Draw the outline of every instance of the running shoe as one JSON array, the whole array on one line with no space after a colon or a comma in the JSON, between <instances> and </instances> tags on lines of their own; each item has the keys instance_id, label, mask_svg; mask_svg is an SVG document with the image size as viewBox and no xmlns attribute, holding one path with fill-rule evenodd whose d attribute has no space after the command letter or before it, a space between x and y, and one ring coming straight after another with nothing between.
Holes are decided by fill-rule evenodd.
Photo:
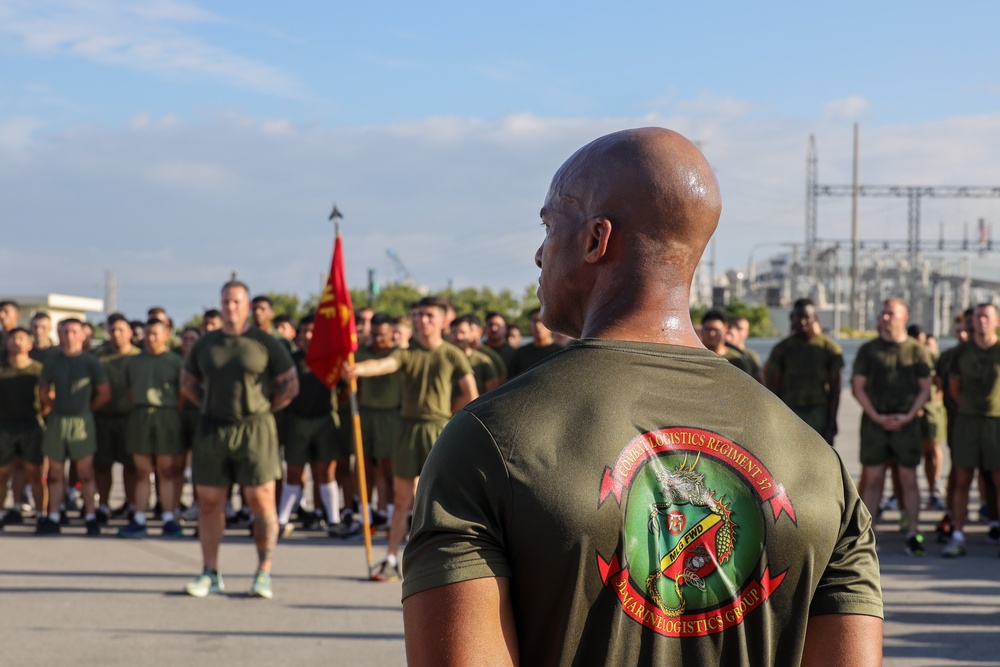
<instances>
[{"instance_id":1,"label":"running shoe","mask_svg":"<svg viewBox=\"0 0 1000 667\"><path fill-rule=\"evenodd\" d=\"M175 521L168 521L163 524L161 535L165 537L175 538L184 536L183 529L179 523Z\"/></svg>"},{"instance_id":2,"label":"running shoe","mask_svg":"<svg viewBox=\"0 0 1000 667\"><path fill-rule=\"evenodd\" d=\"M966 555L966 546L964 540L952 539L942 552L942 556L948 558L952 558L964 556Z\"/></svg>"},{"instance_id":3,"label":"running shoe","mask_svg":"<svg viewBox=\"0 0 1000 667\"><path fill-rule=\"evenodd\" d=\"M19 525L24 523L24 518L21 510L16 508L6 512L0 523L3 525Z\"/></svg>"},{"instance_id":4,"label":"running shoe","mask_svg":"<svg viewBox=\"0 0 1000 667\"><path fill-rule=\"evenodd\" d=\"M356 520L352 519L348 521L343 521L339 523L330 525L328 529L328 535L333 538L346 539L359 535L361 531L362 527L361 523Z\"/></svg>"},{"instance_id":5,"label":"running shoe","mask_svg":"<svg viewBox=\"0 0 1000 667\"><path fill-rule=\"evenodd\" d=\"M96 509L95 515L97 522L101 525L107 525L109 521L109 513L101 509Z\"/></svg>"},{"instance_id":6,"label":"running shoe","mask_svg":"<svg viewBox=\"0 0 1000 667\"><path fill-rule=\"evenodd\" d=\"M93 519L89 519L85 521L86 533L87 536L101 536L101 530L96 518Z\"/></svg>"},{"instance_id":7,"label":"running shoe","mask_svg":"<svg viewBox=\"0 0 1000 667\"><path fill-rule=\"evenodd\" d=\"M918 533L908 537L906 541L905 550L908 555L915 557L922 557L926 554L923 545L924 540L923 535Z\"/></svg>"},{"instance_id":8,"label":"running shoe","mask_svg":"<svg viewBox=\"0 0 1000 667\"><path fill-rule=\"evenodd\" d=\"M185 593L191 596L199 598L204 598L211 594L221 594L224 590L224 584L221 576L218 572L213 573L207 568L192 582L186 584L184 589Z\"/></svg>"},{"instance_id":9,"label":"running shoe","mask_svg":"<svg viewBox=\"0 0 1000 667\"><path fill-rule=\"evenodd\" d=\"M946 509L946 506L944 500L938 496L932 495L929 499L925 506L926 510L942 511Z\"/></svg>"},{"instance_id":10,"label":"running shoe","mask_svg":"<svg viewBox=\"0 0 1000 667\"><path fill-rule=\"evenodd\" d=\"M199 506L196 500L189 509L184 510L181 514L181 518L185 521L196 521L199 517Z\"/></svg>"},{"instance_id":11,"label":"running shoe","mask_svg":"<svg viewBox=\"0 0 1000 667\"><path fill-rule=\"evenodd\" d=\"M951 517L946 513L938 523L936 527L937 539L938 543L946 543L950 541L953 530L953 527L951 521Z\"/></svg>"},{"instance_id":12,"label":"running shoe","mask_svg":"<svg viewBox=\"0 0 1000 667\"><path fill-rule=\"evenodd\" d=\"M294 533L295 527L290 521L289 523L281 524L279 527L279 539L285 539L290 537Z\"/></svg>"},{"instance_id":13,"label":"running shoe","mask_svg":"<svg viewBox=\"0 0 1000 667\"><path fill-rule=\"evenodd\" d=\"M1000 543L1000 525L994 524L989 527L988 535L988 539L995 543Z\"/></svg>"},{"instance_id":14,"label":"running shoe","mask_svg":"<svg viewBox=\"0 0 1000 667\"><path fill-rule=\"evenodd\" d=\"M37 535L52 535L59 534L61 531L60 523L53 520L47 517L44 517L37 522L35 533Z\"/></svg>"},{"instance_id":15,"label":"running shoe","mask_svg":"<svg viewBox=\"0 0 1000 667\"><path fill-rule=\"evenodd\" d=\"M386 581L384 582L399 581L402 577L398 564L391 565L386 561L382 561L377 571L372 575L372 579L376 581Z\"/></svg>"},{"instance_id":16,"label":"running shoe","mask_svg":"<svg viewBox=\"0 0 1000 667\"><path fill-rule=\"evenodd\" d=\"M889 511L893 511L897 509L897 500L895 496L890 496L888 499L881 503L880 509Z\"/></svg>"},{"instance_id":17,"label":"running shoe","mask_svg":"<svg viewBox=\"0 0 1000 667\"><path fill-rule=\"evenodd\" d=\"M120 538L143 538L147 536L147 529L145 525L133 521L118 530L117 535Z\"/></svg>"},{"instance_id":18,"label":"running shoe","mask_svg":"<svg viewBox=\"0 0 1000 667\"><path fill-rule=\"evenodd\" d=\"M255 575L254 581L248 593L249 597L257 597L269 600L273 598L273 594L271 582L271 576L269 572L258 570Z\"/></svg>"}]
</instances>

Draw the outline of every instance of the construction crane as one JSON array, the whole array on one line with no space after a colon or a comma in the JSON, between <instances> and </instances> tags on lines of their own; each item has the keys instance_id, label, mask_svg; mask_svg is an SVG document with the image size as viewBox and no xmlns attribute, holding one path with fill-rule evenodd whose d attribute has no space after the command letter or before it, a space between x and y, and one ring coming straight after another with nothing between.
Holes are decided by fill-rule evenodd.
<instances>
[{"instance_id":1,"label":"construction crane","mask_svg":"<svg viewBox=\"0 0 1000 667\"><path fill-rule=\"evenodd\" d=\"M386 249L386 254L393 263L396 269L397 275L401 279L398 281L402 284L413 286L415 281L412 275L396 252L391 249Z\"/></svg>"}]
</instances>

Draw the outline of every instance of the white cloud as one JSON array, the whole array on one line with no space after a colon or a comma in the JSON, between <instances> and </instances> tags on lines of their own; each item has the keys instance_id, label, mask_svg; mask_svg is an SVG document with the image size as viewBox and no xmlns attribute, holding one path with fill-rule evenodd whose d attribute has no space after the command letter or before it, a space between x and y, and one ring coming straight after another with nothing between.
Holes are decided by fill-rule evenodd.
<instances>
[{"instance_id":1,"label":"white cloud","mask_svg":"<svg viewBox=\"0 0 1000 667\"><path fill-rule=\"evenodd\" d=\"M45 125L42 121L36 118L26 117L16 117L18 118L0 119L0 150L5 149L12 150L25 148L30 144L36 131Z\"/></svg>"},{"instance_id":2,"label":"white cloud","mask_svg":"<svg viewBox=\"0 0 1000 667\"><path fill-rule=\"evenodd\" d=\"M821 112L824 116L836 121L857 121L863 118L869 108L870 104L868 100L862 96L858 95L854 95L843 98L837 100L833 100L821 105Z\"/></svg>"},{"instance_id":3,"label":"white cloud","mask_svg":"<svg viewBox=\"0 0 1000 667\"><path fill-rule=\"evenodd\" d=\"M601 134L626 127L663 124L701 142L722 186L724 209L716 246L720 268L745 264L748 249L758 244L796 242L804 237L805 156L810 132L818 137L821 183L850 182L851 124L830 119L762 118L738 99L713 105L701 100L699 115L651 114L633 118L563 119L521 114L490 121L452 117L361 129L333 128L229 115L197 126L140 115L122 131L86 128L39 136L20 146L17 155L0 152L0 181L5 183L0 219L24 222L7 232L0 258L0 284L38 283L32 290L72 291L76 285L101 285L104 268L118 271L120 306L128 313L139 312L155 300L181 319L216 299L218 287L234 268L256 289L312 294L329 264L333 231L326 217L334 200L342 210L349 283L363 285L370 266L384 283L397 275L385 249L395 249L419 282L432 287L482 285L521 291L538 277L532 258L541 237L537 214L553 171L577 148ZM905 125L862 127L862 181L874 184L1000 184L1000 114ZM923 201L927 230L944 220L949 237L960 237L963 220L1000 219L1000 200L928 200ZM863 237L906 236L906 202L862 201ZM849 231L849 201L826 199L820 203L820 237L844 238ZM37 251L40 236L46 239L46 251Z\"/></svg>"},{"instance_id":4,"label":"white cloud","mask_svg":"<svg viewBox=\"0 0 1000 667\"><path fill-rule=\"evenodd\" d=\"M9 0L0 6L0 34L7 34L19 40L27 50L36 54L76 56L104 64L163 74L178 74L203 78L268 94L298 98L305 94L298 82L280 69L185 35L184 25L218 22L222 19L191 4L169 0L148 0L142 3L123 0L80 0L69 2L46 0Z\"/></svg>"}]
</instances>

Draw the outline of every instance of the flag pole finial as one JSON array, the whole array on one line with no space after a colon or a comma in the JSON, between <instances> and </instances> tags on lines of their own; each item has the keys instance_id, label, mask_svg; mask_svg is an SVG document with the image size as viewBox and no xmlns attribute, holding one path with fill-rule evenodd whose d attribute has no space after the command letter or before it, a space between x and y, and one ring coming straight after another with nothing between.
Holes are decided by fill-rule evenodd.
<instances>
[{"instance_id":1,"label":"flag pole finial","mask_svg":"<svg viewBox=\"0 0 1000 667\"><path fill-rule=\"evenodd\" d=\"M340 236L340 225L339 221L344 217L337 207L336 203L334 203L333 208L329 216L329 220L334 221L336 235Z\"/></svg>"}]
</instances>

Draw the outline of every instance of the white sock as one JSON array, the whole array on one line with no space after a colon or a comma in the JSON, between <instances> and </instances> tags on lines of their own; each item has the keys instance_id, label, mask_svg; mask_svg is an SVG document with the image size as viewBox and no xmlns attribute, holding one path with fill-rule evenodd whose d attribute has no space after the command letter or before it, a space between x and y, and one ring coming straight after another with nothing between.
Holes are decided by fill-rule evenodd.
<instances>
[{"instance_id":1,"label":"white sock","mask_svg":"<svg viewBox=\"0 0 1000 667\"><path fill-rule=\"evenodd\" d=\"M398 563L396 554L387 554L385 560L385 562L391 567L395 567Z\"/></svg>"},{"instance_id":2,"label":"white sock","mask_svg":"<svg viewBox=\"0 0 1000 667\"><path fill-rule=\"evenodd\" d=\"M59 523L61 519L61 513L57 511L49 514L48 517L50 520L56 523Z\"/></svg>"},{"instance_id":3,"label":"white sock","mask_svg":"<svg viewBox=\"0 0 1000 667\"><path fill-rule=\"evenodd\" d=\"M340 490L337 482L331 482L319 485L320 495L331 524L337 524L341 522L340 511Z\"/></svg>"},{"instance_id":4,"label":"white sock","mask_svg":"<svg viewBox=\"0 0 1000 667\"><path fill-rule=\"evenodd\" d=\"M111 512L109 506L105 504L101 504L98 509L105 514L110 516Z\"/></svg>"},{"instance_id":5,"label":"white sock","mask_svg":"<svg viewBox=\"0 0 1000 667\"><path fill-rule=\"evenodd\" d=\"M303 493L303 487L286 483L287 484L283 484L278 516L278 523L282 525L286 524L290 521L292 512L298 505Z\"/></svg>"},{"instance_id":6,"label":"white sock","mask_svg":"<svg viewBox=\"0 0 1000 667\"><path fill-rule=\"evenodd\" d=\"M140 512L136 511L134 515L134 522L141 526L146 526L146 516L145 512Z\"/></svg>"},{"instance_id":7,"label":"white sock","mask_svg":"<svg viewBox=\"0 0 1000 667\"><path fill-rule=\"evenodd\" d=\"M164 523L174 521L175 517L174 512L168 512L164 511L162 515L162 519Z\"/></svg>"},{"instance_id":8,"label":"white sock","mask_svg":"<svg viewBox=\"0 0 1000 667\"><path fill-rule=\"evenodd\" d=\"M395 509L394 503L389 503L387 506L387 521L391 524Z\"/></svg>"},{"instance_id":9,"label":"white sock","mask_svg":"<svg viewBox=\"0 0 1000 667\"><path fill-rule=\"evenodd\" d=\"M958 541L964 541L964 536L963 531L958 530L954 530L952 534L952 539Z\"/></svg>"}]
</instances>

